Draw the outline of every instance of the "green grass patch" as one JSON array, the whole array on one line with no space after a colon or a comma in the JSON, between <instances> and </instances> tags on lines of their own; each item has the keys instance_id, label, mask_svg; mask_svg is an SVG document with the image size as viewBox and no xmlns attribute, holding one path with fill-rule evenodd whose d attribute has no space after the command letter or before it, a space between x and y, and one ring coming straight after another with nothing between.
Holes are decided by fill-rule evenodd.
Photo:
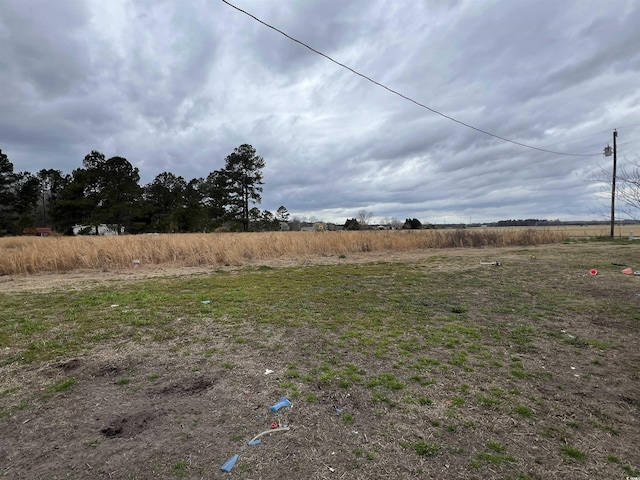
<instances>
[{"instance_id":1,"label":"green grass patch","mask_svg":"<svg viewBox=\"0 0 640 480\"><path fill-rule=\"evenodd\" d=\"M336 367L326 362L321 364L319 368L314 368L312 371L312 375L309 377L310 381L318 381L322 383L333 383L344 389L348 389L355 384L360 382L362 378L362 370L357 366L353 364L346 364L340 367Z\"/></svg>"},{"instance_id":2,"label":"green grass patch","mask_svg":"<svg viewBox=\"0 0 640 480\"><path fill-rule=\"evenodd\" d=\"M439 455L443 449L440 445L420 440L415 442L411 444L408 442L401 442L401 445L405 448L412 448L418 455L426 457L431 457Z\"/></svg>"},{"instance_id":3,"label":"green grass patch","mask_svg":"<svg viewBox=\"0 0 640 480\"><path fill-rule=\"evenodd\" d=\"M529 407L525 405L517 405L512 408L513 412L523 417L533 417L534 415L534 411Z\"/></svg>"},{"instance_id":4,"label":"green grass patch","mask_svg":"<svg viewBox=\"0 0 640 480\"><path fill-rule=\"evenodd\" d=\"M68 379L62 380L51 385L47 387L47 391L52 391L50 392L58 393L63 392L71 388L79 382L74 378L70 378Z\"/></svg>"},{"instance_id":5,"label":"green grass patch","mask_svg":"<svg viewBox=\"0 0 640 480\"><path fill-rule=\"evenodd\" d=\"M480 405L484 407L494 407L501 404L502 400L498 398L493 397L482 394L477 394L475 397L476 402Z\"/></svg>"},{"instance_id":6,"label":"green grass patch","mask_svg":"<svg viewBox=\"0 0 640 480\"><path fill-rule=\"evenodd\" d=\"M177 461L172 467L172 472L174 477L177 478L186 478L189 474L189 466L187 462L185 461Z\"/></svg>"},{"instance_id":7,"label":"green grass patch","mask_svg":"<svg viewBox=\"0 0 640 480\"><path fill-rule=\"evenodd\" d=\"M423 377L419 375L412 375L409 379L413 382L415 382L420 385L424 387L425 386L433 385L437 382L436 381L432 379L426 379Z\"/></svg>"},{"instance_id":8,"label":"green grass patch","mask_svg":"<svg viewBox=\"0 0 640 480\"><path fill-rule=\"evenodd\" d=\"M15 387L11 387L4 390L1 394L3 396L9 396L14 394L20 391L20 387L16 386Z\"/></svg>"},{"instance_id":9,"label":"green grass patch","mask_svg":"<svg viewBox=\"0 0 640 480\"><path fill-rule=\"evenodd\" d=\"M386 389L393 390L400 390L404 388L405 384L398 379L392 374L386 373L382 373L377 375L366 383L366 386L369 388L382 387Z\"/></svg>"},{"instance_id":10,"label":"green grass patch","mask_svg":"<svg viewBox=\"0 0 640 480\"><path fill-rule=\"evenodd\" d=\"M567 458L573 460L577 460L581 461L586 459L587 455L582 451L577 448L570 445L563 445L560 449L561 453Z\"/></svg>"},{"instance_id":11,"label":"green grass patch","mask_svg":"<svg viewBox=\"0 0 640 480\"><path fill-rule=\"evenodd\" d=\"M472 461L473 468L480 468L483 464L487 464L497 466L514 462L515 458L511 454L507 453L505 447L498 442L490 441L486 444L485 451L475 455Z\"/></svg>"},{"instance_id":12,"label":"green grass patch","mask_svg":"<svg viewBox=\"0 0 640 480\"><path fill-rule=\"evenodd\" d=\"M48 399L52 397L56 394L64 392L70 389L75 386L79 382L74 378L68 378L52 384L46 387L41 397L43 399ZM30 402L26 401L19 405L18 409L22 408L26 408Z\"/></svg>"},{"instance_id":13,"label":"green grass patch","mask_svg":"<svg viewBox=\"0 0 640 480\"><path fill-rule=\"evenodd\" d=\"M390 398L389 396L382 392L374 392L371 396L371 401L373 404L380 403L385 403L389 405L389 406L393 406L394 404Z\"/></svg>"}]
</instances>

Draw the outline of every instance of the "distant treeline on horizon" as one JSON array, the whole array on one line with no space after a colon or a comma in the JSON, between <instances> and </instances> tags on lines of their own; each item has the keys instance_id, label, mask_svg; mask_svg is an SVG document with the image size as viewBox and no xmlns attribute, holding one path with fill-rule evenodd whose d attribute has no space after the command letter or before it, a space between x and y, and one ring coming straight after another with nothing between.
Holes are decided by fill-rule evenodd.
<instances>
[{"instance_id":1,"label":"distant treeline on horizon","mask_svg":"<svg viewBox=\"0 0 640 480\"><path fill-rule=\"evenodd\" d=\"M471 223L466 225L470 227L479 227L483 226L492 227L521 226L546 226L579 225L583 226L590 225L609 225L611 220L599 220L601 221L591 220L563 221L557 220L535 219L519 219L517 220L501 220L496 222L480 223ZM640 224L640 220L632 220L626 219L616 222L616 224L623 225L631 225Z\"/></svg>"}]
</instances>

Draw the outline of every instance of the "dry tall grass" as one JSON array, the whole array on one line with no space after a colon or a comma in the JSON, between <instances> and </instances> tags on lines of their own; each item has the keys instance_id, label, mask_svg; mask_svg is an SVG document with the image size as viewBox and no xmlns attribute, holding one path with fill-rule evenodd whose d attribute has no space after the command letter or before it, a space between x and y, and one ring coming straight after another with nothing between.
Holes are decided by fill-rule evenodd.
<instances>
[{"instance_id":1,"label":"dry tall grass","mask_svg":"<svg viewBox=\"0 0 640 480\"><path fill-rule=\"evenodd\" d=\"M534 228L542 228L549 231L562 233L569 238L610 237L610 224L587 224L585 225L559 225L540 227L521 227L517 226L509 227L499 227L500 230L520 230ZM628 238L631 233L634 236L640 236L640 225L636 224L615 224L614 235L617 238ZM472 230L492 230L497 227L473 227Z\"/></svg>"},{"instance_id":2,"label":"dry tall grass","mask_svg":"<svg viewBox=\"0 0 640 480\"><path fill-rule=\"evenodd\" d=\"M142 265L193 266L209 265L213 266L242 265L250 261L322 255L338 255L358 252L405 251L434 248L529 245L558 242L566 238L565 234L544 229L494 230L477 230L368 231L310 232L219 233L215 234L173 234L105 237L22 237L0 238L0 275L17 274L30 274L42 272L61 272L86 269L105 270L135 268L134 260L139 260Z\"/></svg>"}]
</instances>

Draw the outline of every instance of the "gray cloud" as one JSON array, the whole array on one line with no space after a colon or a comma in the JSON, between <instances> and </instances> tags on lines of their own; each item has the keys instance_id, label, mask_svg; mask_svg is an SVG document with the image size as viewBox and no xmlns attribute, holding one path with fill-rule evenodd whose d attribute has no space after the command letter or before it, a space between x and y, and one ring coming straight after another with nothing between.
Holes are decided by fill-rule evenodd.
<instances>
[{"instance_id":1,"label":"gray cloud","mask_svg":"<svg viewBox=\"0 0 640 480\"><path fill-rule=\"evenodd\" d=\"M3 46L3 53L0 59L0 67L5 78L3 86L9 88L3 92L17 95L30 95L32 99L50 100L65 94L82 84L84 77L83 65L87 60L87 53L80 32L89 19L89 14L83 2L74 0L61 3L54 8L47 1L12 2L6 1L1 4L2 14L0 18L0 36ZM47 15L38 15L46 11Z\"/></svg>"},{"instance_id":2,"label":"gray cloud","mask_svg":"<svg viewBox=\"0 0 640 480\"><path fill-rule=\"evenodd\" d=\"M377 217L418 218L424 221L489 221L504 218L590 218L601 205L597 186L585 179L611 161L600 157L567 157L526 149L473 131L405 100L328 61L218 1L71 1L60 2L0 0L0 146L19 171L57 168L69 174L92 148L127 158L140 169L143 183L166 170L191 180L224 166L224 159L238 144L251 143L266 160L262 208L274 211L282 204L294 215L343 222L364 207ZM359 71L446 115L512 140L554 150L581 153L600 153L618 127L621 159L639 152L640 56L640 5L633 0L591 1L470 1L386 2L381 0L281 2L236 0L238 6Z\"/></svg>"}]
</instances>

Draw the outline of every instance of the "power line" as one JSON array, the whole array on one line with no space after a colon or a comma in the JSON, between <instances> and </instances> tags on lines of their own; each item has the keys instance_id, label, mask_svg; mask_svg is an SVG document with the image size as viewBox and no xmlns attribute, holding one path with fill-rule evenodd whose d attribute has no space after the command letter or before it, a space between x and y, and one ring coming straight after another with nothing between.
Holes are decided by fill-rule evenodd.
<instances>
[{"instance_id":1,"label":"power line","mask_svg":"<svg viewBox=\"0 0 640 480\"><path fill-rule=\"evenodd\" d=\"M481 133L525 148L553 154L576 157L600 156L602 153L581 154L561 152L546 149L533 146L503 137L466 123L432 108L409 97L377 81L334 59L328 55L291 36L283 31L269 24L250 13L232 4L226 0L220 0L225 4L246 15L258 22L319 55L359 76L376 85L402 98L449 120Z\"/></svg>"},{"instance_id":2,"label":"power line","mask_svg":"<svg viewBox=\"0 0 640 480\"><path fill-rule=\"evenodd\" d=\"M598 135L601 135L605 133L610 133L611 129L601 131L592 133L577 137L572 137L568 139L550 144L545 145L543 148L561 144L563 143L574 142L574 141Z\"/></svg>"}]
</instances>

